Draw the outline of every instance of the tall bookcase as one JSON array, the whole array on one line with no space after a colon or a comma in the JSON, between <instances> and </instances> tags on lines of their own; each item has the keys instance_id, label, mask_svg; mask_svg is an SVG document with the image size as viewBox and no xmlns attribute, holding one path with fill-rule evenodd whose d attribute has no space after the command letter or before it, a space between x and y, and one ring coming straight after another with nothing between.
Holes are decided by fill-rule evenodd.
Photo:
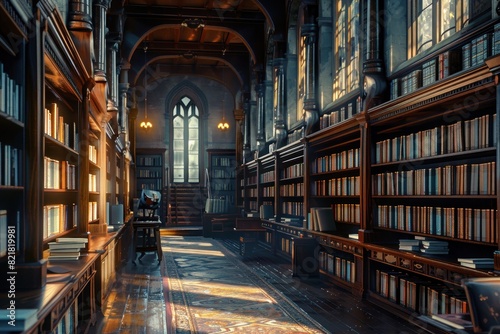
<instances>
[{"instance_id":1,"label":"tall bookcase","mask_svg":"<svg viewBox=\"0 0 500 334\"><path fill-rule=\"evenodd\" d=\"M254 210L274 195L276 219L263 220L263 226L267 229L266 241L277 254L291 258L295 238L316 239L318 252L310 255L317 259L322 277L404 318L424 326L433 326L426 319L437 313L466 312L468 307L461 283L465 278L499 275L499 266L482 269L467 267L459 258L494 258L498 264L500 233L498 207L500 202L497 166L499 162L498 78L500 66L499 50L494 49L499 39L493 36L494 27L491 23L479 30L469 31L442 48L392 74L390 78L391 99L362 113L358 97L352 96L322 114L318 130L272 153L260 157L241 166L240 192L246 210ZM335 231L319 231L309 224L311 208L331 207L336 225ZM304 225L287 222L279 216L295 215L307 218ZM400 247L404 239L420 244L411 251ZM443 247L436 253L429 246L437 243Z\"/></svg>"},{"instance_id":2,"label":"tall bookcase","mask_svg":"<svg viewBox=\"0 0 500 334\"><path fill-rule=\"evenodd\" d=\"M28 25L31 18L27 4L21 4L14 11L9 3L0 7L0 14L8 17L0 29L0 149L0 264L6 263L8 256L18 252L22 253L25 246L18 244L14 252L8 252L8 233L16 239L21 238L23 232L22 227L26 219L25 198L27 189L25 171L27 161L23 158L27 148L26 139L27 128L26 123L26 113L27 107L26 102L27 74L25 65L27 61ZM16 36L16 44L11 43L9 36Z\"/></svg>"},{"instance_id":3,"label":"tall bookcase","mask_svg":"<svg viewBox=\"0 0 500 334\"><path fill-rule=\"evenodd\" d=\"M212 198L217 199L224 199L223 203L224 203L223 207L217 208L215 212L231 212L235 211L236 205L236 175L237 171L235 151L233 150L211 149L207 150L209 164L208 171L210 180L211 194Z\"/></svg>"},{"instance_id":4,"label":"tall bookcase","mask_svg":"<svg viewBox=\"0 0 500 334\"><path fill-rule=\"evenodd\" d=\"M146 189L158 191L163 194L163 188L166 186L164 182L165 172L164 158L165 150L163 149L138 149L136 155L136 180L137 198L140 198L142 189ZM159 215L161 221L166 222L166 208L164 208L164 199L161 200L160 206L155 215Z\"/></svg>"}]
</instances>

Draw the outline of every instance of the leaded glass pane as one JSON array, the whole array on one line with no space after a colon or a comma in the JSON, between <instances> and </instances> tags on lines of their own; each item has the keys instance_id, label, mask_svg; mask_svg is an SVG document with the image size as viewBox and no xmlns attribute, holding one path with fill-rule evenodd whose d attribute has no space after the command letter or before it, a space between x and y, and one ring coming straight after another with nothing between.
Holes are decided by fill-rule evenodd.
<instances>
[{"instance_id":1,"label":"leaded glass pane","mask_svg":"<svg viewBox=\"0 0 500 334\"><path fill-rule=\"evenodd\" d=\"M417 23L417 52L421 52L427 49L432 46L432 34L433 30L432 11L432 0L421 0L420 5L421 10L418 16Z\"/></svg>"},{"instance_id":2,"label":"leaded glass pane","mask_svg":"<svg viewBox=\"0 0 500 334\"><path fill-rule=\"evenodd\" d=\"M456 16L455 0L442 0L441 3L441 40L450 36L455 32Z\"/></svg>"}]
</instances>

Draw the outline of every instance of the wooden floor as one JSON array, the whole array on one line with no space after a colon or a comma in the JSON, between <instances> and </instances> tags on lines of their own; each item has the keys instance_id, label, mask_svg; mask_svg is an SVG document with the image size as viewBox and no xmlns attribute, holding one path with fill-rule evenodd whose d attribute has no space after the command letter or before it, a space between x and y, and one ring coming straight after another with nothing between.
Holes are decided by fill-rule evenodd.
<instances>
[{"instance_id":1,"label":"wooden floor","mask_svg":"<svg viewBox=\"0 0 500 334\"><path fill-rule=\"evenodd\" d=\"M292 273L289 261L272 255L266 250L259 248L253 255L241 260L250 267L262 278L292 300L331 333L425 333L426 331L411 324L403 319L398 318L366 301L354 298L351 294L340 289L323 279L306 279L292 278ZM165 300L162 293L161 274L160 266L148 264L144 265L140 263L132 264L131 261L122 269L107 304L103 306L104 315L92 329L92 333L174 333L171 327L168 314L162 316L160 311L164 306ZM238 253L239 246L236 240L222 240L225 247L234 253Z\"/></svg>"}]
</instances>

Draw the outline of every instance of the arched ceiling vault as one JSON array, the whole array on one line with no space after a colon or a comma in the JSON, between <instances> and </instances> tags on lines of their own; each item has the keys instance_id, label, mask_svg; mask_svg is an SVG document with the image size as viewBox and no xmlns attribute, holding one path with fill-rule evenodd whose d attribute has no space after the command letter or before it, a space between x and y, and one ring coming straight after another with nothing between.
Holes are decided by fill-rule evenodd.
<instances>
[{"instance_id":1,"label":"arched ceiling vault","mask_svg":"<svg viewBox=\"0 0 500 334\"><path fill-rule=\"evenodd\" d=\"M147 63L148 73L154 72L157 79L174 75L192 75L206 77L224 83L234 95L240 90L246 90L255 66L261 66L266 60L267 45L269 34L274 34L273 39L281 39L284 35L284 27L286 0L270 0L266 1L248 0L113 0L110 7L108 19L109 35L114 36L121 44L121 59L130 66L129 77L131 85L143 83L144 65ZM143 53L146 46L147 52Z\"/></svg>"}]
</instances>

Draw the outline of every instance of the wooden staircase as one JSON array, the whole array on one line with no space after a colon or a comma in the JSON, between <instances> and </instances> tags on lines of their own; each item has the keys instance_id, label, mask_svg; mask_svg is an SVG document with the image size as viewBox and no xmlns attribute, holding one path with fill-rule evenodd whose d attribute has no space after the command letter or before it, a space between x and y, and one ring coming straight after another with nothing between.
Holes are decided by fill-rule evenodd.
<instances>
[{"instance_id":1,"label":"wooden staircase","mask_svg":"<svg viewBox=\"0 0 500 334\"><path fill-rule=\"evenodd\" d=\"M168 216L167 227L203 227L202 217L205 206L206 196L206 190L198 184L194 185L190 184L174 184L170 186L168 198Z\"/></svg>"}]
</instances>

